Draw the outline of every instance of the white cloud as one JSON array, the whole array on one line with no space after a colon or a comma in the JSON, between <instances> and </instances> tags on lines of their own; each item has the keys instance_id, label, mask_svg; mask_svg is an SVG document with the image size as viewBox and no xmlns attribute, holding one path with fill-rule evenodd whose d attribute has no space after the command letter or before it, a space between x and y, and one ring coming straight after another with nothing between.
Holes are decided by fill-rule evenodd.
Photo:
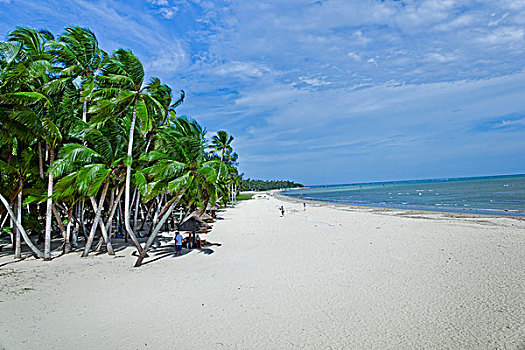
<instances>
[{"instance_id":1,"label":"white cloud","mask_svg":"<svg viewBox=\"0 0 525 350\"><path fill-rule=\"evenodd\" d=\"M432 62L437 62L441 63L453 61L456 59L456 56L451 54L446 54L436 53L432 52L434 53L429 53L424 56L424 60Z\"/></svg>"},{"instance_id":2,"label":"white cloud","mask_svg":"<svg viewBox=\"0 0 525 350\"><path fill-rule=\"evenodd\" d=\"M489 27L497 26L501 22L509 16L509 13L504 13L500 18L490 21L488 24ZM491 14L494 16L495 16L495 14Z\"/></svg>"},{"instance_id":3,"label":"white cloud","mask_svg":"<svg viewBox=\"0 0 525 350\"><path fill-rule=\"evenodd\" d=\"M151 69L156 75L160 72L165 73L170 73L179 71L185 66L189 64L189 60L185 51L181 46L180 42L173 42L168 46L160 49L145 62L146 69Z\"/></svg>"},{"instance_id":4,"label":"white cloud","mask_svg":"<svg viewBox=\"0 0 525 350\"><path fill-rule=\"evenodd\" d=\"M178 9L177 7L164 7L159 9L159 13L165 18L167 19L171 19L176 13Z\"/></svg>"},{"instance_id":5,"label":"white cloud","mask_svg":"<svg viewBox=\"0 0 525 350\"><path fill-rule=\"evenodd\" d=\"M480 41L485 42L492 44L503 44L509 42L522 41L524 37L525 32L523 28L511 27L502 27L494 29L494 31L487 35L479 39Z\"/></svg>"},{"instance_id":6,"label":"white cloud","mask_svg":"<svg viewBox=\"0 0 525 350\"><path fill-rule=\"evenodd\" d=\"M147 0L147 2L155 5L162 6L168 6L169 4L168 0Z\"/></svg>"},{"instance_id":7,"label":"white cloud","mask_svg":"<svg viewBox=\"0 0 525 350\"><path fill-rule=\"evenodd\" d=\"M354 52L348 52L347 55L349 57L356 61L360 61L362 60L361 56Z\"/></svg>"},{"instance_id":8,"label":"white cloud","mask_svg":"<svg viewBox=\"0 0 525 350\"><path fill-rule=\"evenodd\" d=\"M322 86L330 85L332 83L319 79L315 78L299 77L299 80L302 82L315 87Z\"/></svg>"},{"instance_id":9,"label":"white cloud","mask_svg":"<svg viewBox=\"0 0 525 350\"><path fill-rule=\"evenodd\" d=\"M229 63L223 64L213 68L213 73L224 76L229 76L227 75L243 78L261 77L265 74L271 72L268 68L263 65L258 64L251 62L244 62L234 61Z\"/></svg>"}]
</instances>

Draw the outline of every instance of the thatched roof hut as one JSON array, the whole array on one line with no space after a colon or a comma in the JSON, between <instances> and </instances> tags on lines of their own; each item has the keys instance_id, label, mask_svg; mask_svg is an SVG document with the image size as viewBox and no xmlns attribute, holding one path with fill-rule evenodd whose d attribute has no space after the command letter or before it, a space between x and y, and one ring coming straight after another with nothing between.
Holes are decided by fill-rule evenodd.
<instances>
[{"instance_id":1,"label":"thatched roof hut","mask_svg":"<svg viewBox=\"0 0 525 350\"><path fill-rule=\"evenodd\" d=\"M213 222L213 218L208 214L204 211L198 209L196 210L189 215L198 217L204 221L207 222Z\"/></svg>"},{"instance_id":2,"label":"thatched roof hut","mask_svg":"<svg viewBox=\"0 0 525 350\"><path fill-rule=\"evenodd\" d=\"M206 223L199 217L195 215L190 215L183 221L181 225L178 226L178 230L181 231L194 231L207 230L211 229L211 226Z\"/></svg>"}]
</instances>

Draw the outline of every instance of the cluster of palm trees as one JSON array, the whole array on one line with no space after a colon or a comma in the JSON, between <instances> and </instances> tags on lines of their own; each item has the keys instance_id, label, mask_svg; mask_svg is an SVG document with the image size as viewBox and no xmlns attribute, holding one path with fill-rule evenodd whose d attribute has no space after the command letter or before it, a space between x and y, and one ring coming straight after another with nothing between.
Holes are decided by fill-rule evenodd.
<instances>
[{"instance_id":1,"label":"cluster of palm trees","mask_svg":"<svg viewBox=\"0 0 525 350\"><path fill-rule=\"evenodd\" d=\"M20 258L22 238L37 258L51 259L51 240L54 233L63 237L62 252L69 253L82 239L85 243L82 256L87 256L92 249L105 249L113 255L112 236L121 233L132 241L139 253L139 265L156 236L176 207L187 213L194 208L233 200L241 179L236 168L237 157L231 146L233 137L220 130L208 146L203 127L191 118L177 116L175 110L184 100L184 90L175 98L171 88L155 77L146 82L143 65L131 51L120 48L109 55L99 47L95 34L88 29L72 26L56 38L49 31L18 27L9 34L7 42L0 42L0 199L4 205L0 210L0 229L11 232L15 256ZM150 237L144 246L140 244L137 233L146 226ZM92 247L96 237L100 237L96 247ZM31 236L39 236L35 245Z\"/></svg>"}]
</instances>

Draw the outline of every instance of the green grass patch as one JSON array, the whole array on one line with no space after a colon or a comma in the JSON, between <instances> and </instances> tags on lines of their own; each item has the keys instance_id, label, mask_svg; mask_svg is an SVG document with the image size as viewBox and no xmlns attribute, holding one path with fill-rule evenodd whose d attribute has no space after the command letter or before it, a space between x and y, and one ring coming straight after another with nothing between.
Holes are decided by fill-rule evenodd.
<instances>
[{"instance_id":1,"label":"green grass patch","mask_svg":"<svg viewBox=\"0 0 525 350\"><path fill-rule=\"evenodd\" d=\"M253 195L251 194L239 194L237 197L237 201L239 201L248 200L253 198Z\"/></svg>"}]
</instances>

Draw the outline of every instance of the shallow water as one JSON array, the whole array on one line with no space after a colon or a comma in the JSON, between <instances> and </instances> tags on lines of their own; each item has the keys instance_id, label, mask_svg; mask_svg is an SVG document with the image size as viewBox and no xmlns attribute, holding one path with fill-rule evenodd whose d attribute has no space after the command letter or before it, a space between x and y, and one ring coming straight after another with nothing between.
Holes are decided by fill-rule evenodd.
<instances>
[{"instance_id":1,"label":"shallow water","mask_svg":"<svg viewBox=\"0 0 525 350\"><path fill-rule=\"evenodd\" d=\"M399 208L443 211L454 212L469 212L525 216L525 175L478 177L462 178L401 181L396 182L348 184L344 185L319 186L303 189L283 192L284 194L301 198L345 204Z\"/></svg>"}]
</instances>

